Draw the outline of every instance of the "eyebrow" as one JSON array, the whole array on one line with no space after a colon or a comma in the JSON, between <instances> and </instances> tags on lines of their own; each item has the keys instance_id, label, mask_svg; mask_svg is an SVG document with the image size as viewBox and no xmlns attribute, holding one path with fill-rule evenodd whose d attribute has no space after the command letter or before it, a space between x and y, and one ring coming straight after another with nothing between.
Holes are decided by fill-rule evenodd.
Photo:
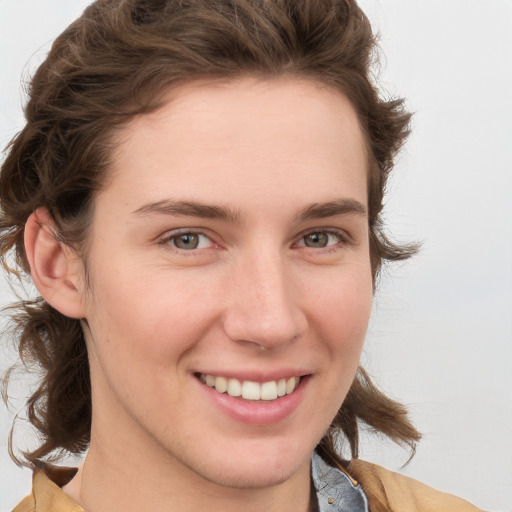
<instances>
[{"instance_id":1,"label":"eyebrow","mask_svg":"<svg viewBox=\"0 0 512 512\"><path fill-rule=\"evenodd\" d=\"M240 210L217 205L206 204L193 201L185 201L163 200L161 201L149 203L131 212L138 216L144 216L156 214L175 215L186 216L210 219L216 219L235 224L241 224L243 219ZM300 221L319 219L341 215L353 215L367 217L367 209L362 203L353 199L341 198L339 199L322 203L314 203L300 210L296 215L296 219Z\"/></svg>"},{"instance_id":2,"label":"eyebrow","mask_svg":"<svg viewBox=\"0 0 512 512\"><path fill-rule=\"evenodd\" d=\"M233 209L227 207L200 203L193 201L183 201L163 200L156 202L147 204L132 212L134 214L138 216L143 216L155 214L178 215L220 220L235 224L241 224L242 216L239 210Z\"/></svg>"},{"instance_id":3,"label":"eyebrow","mask_svg":"<svg viewBox=\"0 0 512 512\"><path fill-rule=\"evenodd\" d=\"M297 215L297 220L311 220L343 215L354 215L363 217L367 217L367 209L362 203L353 199L342 198L324 203L315 203L299 211Z\"/></svg>"}]
</instances>

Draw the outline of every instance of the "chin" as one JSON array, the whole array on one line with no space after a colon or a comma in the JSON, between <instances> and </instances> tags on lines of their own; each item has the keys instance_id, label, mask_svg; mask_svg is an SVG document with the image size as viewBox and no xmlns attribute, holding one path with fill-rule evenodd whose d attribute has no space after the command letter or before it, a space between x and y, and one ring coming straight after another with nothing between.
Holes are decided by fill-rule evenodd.
<instances>
[{"instance_id":1,"label":"chin","mask_svg":"<svg viewBox=\"0 0 512 512\"><path fill-rule=\"evenodd\" d=\"M238 489L253 489L273 487L281 484L287 481L297 473L302 464L291 467L286 464L280 463L276 463L273 467L250 464L246 464L242 462L233 467L224 468L220 470L217 468L205 468L204 472L201 476L212 483L226 487Z\"/></svg>"},{"instance_id":2,"label":"chin","mask_svg":"<svg viewBox=\"0 0 512 512\"><path fill-rule=\"evenodd\" d=\"M193 471L201 478L214 484L237 489L252 489L273 487L286 482L302 470L309 471L311 453L313 449L309 450L303 448L299 451L289 446L279 449L270 446L266 446L259 449L233 450L222 455L214 454L205 455L198 461L182 461L189 469Z\"/></svg>"}]
</instances>

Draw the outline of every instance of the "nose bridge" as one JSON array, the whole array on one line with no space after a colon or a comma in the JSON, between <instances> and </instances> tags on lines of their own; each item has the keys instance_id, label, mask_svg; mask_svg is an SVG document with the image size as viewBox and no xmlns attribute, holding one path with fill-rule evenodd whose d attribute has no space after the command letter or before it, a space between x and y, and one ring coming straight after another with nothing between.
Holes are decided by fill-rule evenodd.
<instances>
[{"instance_id":1,"label":"nose bridge","mask_svg":"<svg viewBox=\"0 0 512 512\"><path fill-rule=\"evenodd\" d=\"M231 301L225 316L225 331L232 340L251 342L259 345L263 348L269 348L288 343L301 333L304 328L305 320L293 296L293 283L283 255L277 250L261 250L239 259L233 282Z\"/></svg>"}]
</instances>

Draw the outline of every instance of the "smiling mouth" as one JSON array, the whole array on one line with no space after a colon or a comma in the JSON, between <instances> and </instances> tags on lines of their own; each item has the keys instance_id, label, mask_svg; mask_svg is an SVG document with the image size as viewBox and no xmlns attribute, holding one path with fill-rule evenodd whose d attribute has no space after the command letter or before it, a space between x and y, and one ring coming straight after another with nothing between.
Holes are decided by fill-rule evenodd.
<instances>
[{"instance_id":1,"label":"smiling mouth","mask_svg":"<svg viewBox=\"0 0 512 512\"><path fill-rule=\"evenodd\" d=\"M263 401L272 401L292 393L300 383L301 377L297 376L286 379L287 378L260 383L253 381L241 381L235 378L229 378L200 373L197 377L205 384L219 393L223 394L227 394L232 397L241 397L246 400Z\"/></svg>"}]
</instances>

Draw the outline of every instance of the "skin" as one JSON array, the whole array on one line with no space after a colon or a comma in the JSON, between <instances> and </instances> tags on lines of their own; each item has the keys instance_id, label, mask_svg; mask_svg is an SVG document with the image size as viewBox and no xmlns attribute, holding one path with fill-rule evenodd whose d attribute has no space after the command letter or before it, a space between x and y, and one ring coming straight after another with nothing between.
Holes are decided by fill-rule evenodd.
<instances>
[{"instance_id":1,"label":"skin","mask_svg":"<svg viewBox=\"0 0 512 512\"><path fill-rule=\"evenodd\" d=\"M347 394L357 368L371 308L372 287L367 218L367 164L365 142L356 115L348 100L339 92L307 80L284 78L269 80L242 78L234 82L189 84L171 92L161 110L131 121L120 135L108 185L97 195L89 239L86 285L80 261L67 257L67 271L83 277L76 281L77 305L73 313L83 319L90 359L93 406L91 445L84 464L65 490L88 511L119 510L223 510L307 511L310 503L310 456ZM253 376L258 380L285 373L305 376L298 406L279 420L263 424L238 421L219 407L196 375L200 374ZM211 218L177 210L175 203L184 201L224 208L232 215ZM184 232L198 235L199 248L186 250L176 246ZM311 211L312 205L330 203L330 212ZM160 212L165 201L173 201L173 207Z\"/></svg>"}]
</instances>

